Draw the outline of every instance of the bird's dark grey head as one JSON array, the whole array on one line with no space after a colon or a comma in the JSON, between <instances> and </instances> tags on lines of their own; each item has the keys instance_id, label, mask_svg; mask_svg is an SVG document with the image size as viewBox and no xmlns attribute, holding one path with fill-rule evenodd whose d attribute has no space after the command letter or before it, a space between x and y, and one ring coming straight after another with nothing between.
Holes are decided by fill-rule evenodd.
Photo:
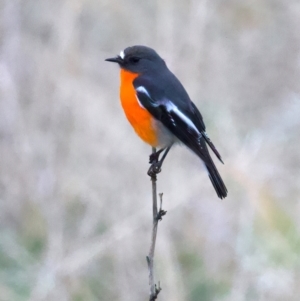
<instances>
[{"instance_id":1,"label":"bird's dark grey head","mask_svg":"<svg viewBox=\"0 0 300 301\"><path fill-rule=\"evenodd\" d=\"M147 71L154 70L162 66L165 66L165 62L156 52L156 51L151 48L144 46L136 45L138 46L134 46L128 47L125 50L121 51L119 55L113 58L106 59L106 61L119 63L120 67L131 72L136 73L143 73Z\"/></svg>"}]
</instances>

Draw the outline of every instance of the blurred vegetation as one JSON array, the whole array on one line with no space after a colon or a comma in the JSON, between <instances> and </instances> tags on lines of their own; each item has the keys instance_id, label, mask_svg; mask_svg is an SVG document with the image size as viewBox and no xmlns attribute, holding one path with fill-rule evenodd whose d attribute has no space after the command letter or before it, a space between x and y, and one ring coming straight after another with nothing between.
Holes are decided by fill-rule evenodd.
<instances>
[{"instance_id":1,"label":"blurred vegetation","mask_svg":"<svg viewBox=\"0 0 300 301\"><path fill-rule=\"evenodd\" d=\"M43 301L146 300L148 293L146 257L150 243L151 211L150 183L146 174L150 149L135 136L120 107L118 91L119 81L118 68L103 61L130 45L143 44L155 48L182 82L203 114L209 135L222 155L226 165L216 163L229 190L229 197L222 201L217 198L208 178L195 156L182 147L175 148L169 156L159 177L158 189L164 192L164 209L169 212L159 227L156 254L156 274L163 288L158 300L221 301L259 300L264 301L298 300L300 295L300 206L299 199L300 138L300 4L298 0L210 1L203 0L173 1L44 0L1 0L0 5L0 274L0 301Z\"/></svg>"}]
</instances>

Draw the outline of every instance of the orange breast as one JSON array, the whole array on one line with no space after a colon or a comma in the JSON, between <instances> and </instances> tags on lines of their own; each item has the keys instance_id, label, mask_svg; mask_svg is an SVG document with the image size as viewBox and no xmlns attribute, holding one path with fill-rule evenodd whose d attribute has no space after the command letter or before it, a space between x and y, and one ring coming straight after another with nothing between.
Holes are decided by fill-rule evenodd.
<instances>
[{"instance_id":1,"label":"orange breast","mask_svg":"<svg viewBox=\"0 0 300 301\"><path fill-rule=\"evenodd\" d=\"M125 70L121 69L121 78L120 97L122 106L126 116L128 120L133 127L135 131L143 141L155 147L158 143L155 130L153 126L151 114L145 109L141 107L136 97L136 93L132 83L134 79L138 76L138 74L129 72Z\"/></svg>"}]
</instances>

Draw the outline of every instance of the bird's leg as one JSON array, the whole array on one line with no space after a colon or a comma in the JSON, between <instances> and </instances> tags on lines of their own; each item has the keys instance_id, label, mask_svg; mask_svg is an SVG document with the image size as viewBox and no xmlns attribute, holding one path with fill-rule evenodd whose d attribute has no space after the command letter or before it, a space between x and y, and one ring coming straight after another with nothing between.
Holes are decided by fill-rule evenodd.
<instances>
[{"instance_id":1,"label":"bird's leg","mask_svg":"<svg viewBox=\"0 0 300 301\"><path fill-rule=\"evenodd\" d=\"M161 153L161 152L165 150L165 148L163 148L159 150L154 153L152 153L149 157L149 163L151 164L157 162L158 162L159 156Z\"/></svg>"},{"instance_id":2,"label":"bird's leg","mask_svg":"<svg viewBox=\"0 0 300 301\"><path fill-rule=\"evenodd\" d=\"M164 153L161 159L158 162L158 158L153 162L152 163L148 171L148 175L151 176L158 174L161 170L162 165L168 153L172 146L171 144L170 146L166 148ZM160 153L165 149L163 149L153 154L155 155L159 152ZM151 158L150 159L151 161Z\"/></svg>"}]
</instances>

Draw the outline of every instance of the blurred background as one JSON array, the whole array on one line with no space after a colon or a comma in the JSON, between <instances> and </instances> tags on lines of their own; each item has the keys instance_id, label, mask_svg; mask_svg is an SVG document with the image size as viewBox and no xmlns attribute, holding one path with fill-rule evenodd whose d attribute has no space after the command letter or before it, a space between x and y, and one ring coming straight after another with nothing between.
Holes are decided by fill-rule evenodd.
<instances>
[{"instance_id":1,"label":"blurred background","mask_svg":"<svg viewBox=\"0 0 300 301\"><path fill-rule=\"evenodd\" d=\"M182 82L204 117L209 135L221 154L226 165L215 162L230 192L224 201L218 198L199 160L184 147L175 147L168 157L158 180L158 191L164 193L164 208L168 213L159 226L155 258L156 276L163 288L158 300L221 301L260 300L299 300L300 292L300 188L300 138L300 2L296 0L209 0L118 1L114 0L0 0L0 286L0 301L43 300L78 301L109 300L147 300L149 291L146 258L149 250L152 218L151 184L146 173L151 149L137 138L123 114L119 101L119 71L117 65L104 62L105 58L114 56L127 46L141 44L155 48Z\"/></svg>"}]
</instances>

